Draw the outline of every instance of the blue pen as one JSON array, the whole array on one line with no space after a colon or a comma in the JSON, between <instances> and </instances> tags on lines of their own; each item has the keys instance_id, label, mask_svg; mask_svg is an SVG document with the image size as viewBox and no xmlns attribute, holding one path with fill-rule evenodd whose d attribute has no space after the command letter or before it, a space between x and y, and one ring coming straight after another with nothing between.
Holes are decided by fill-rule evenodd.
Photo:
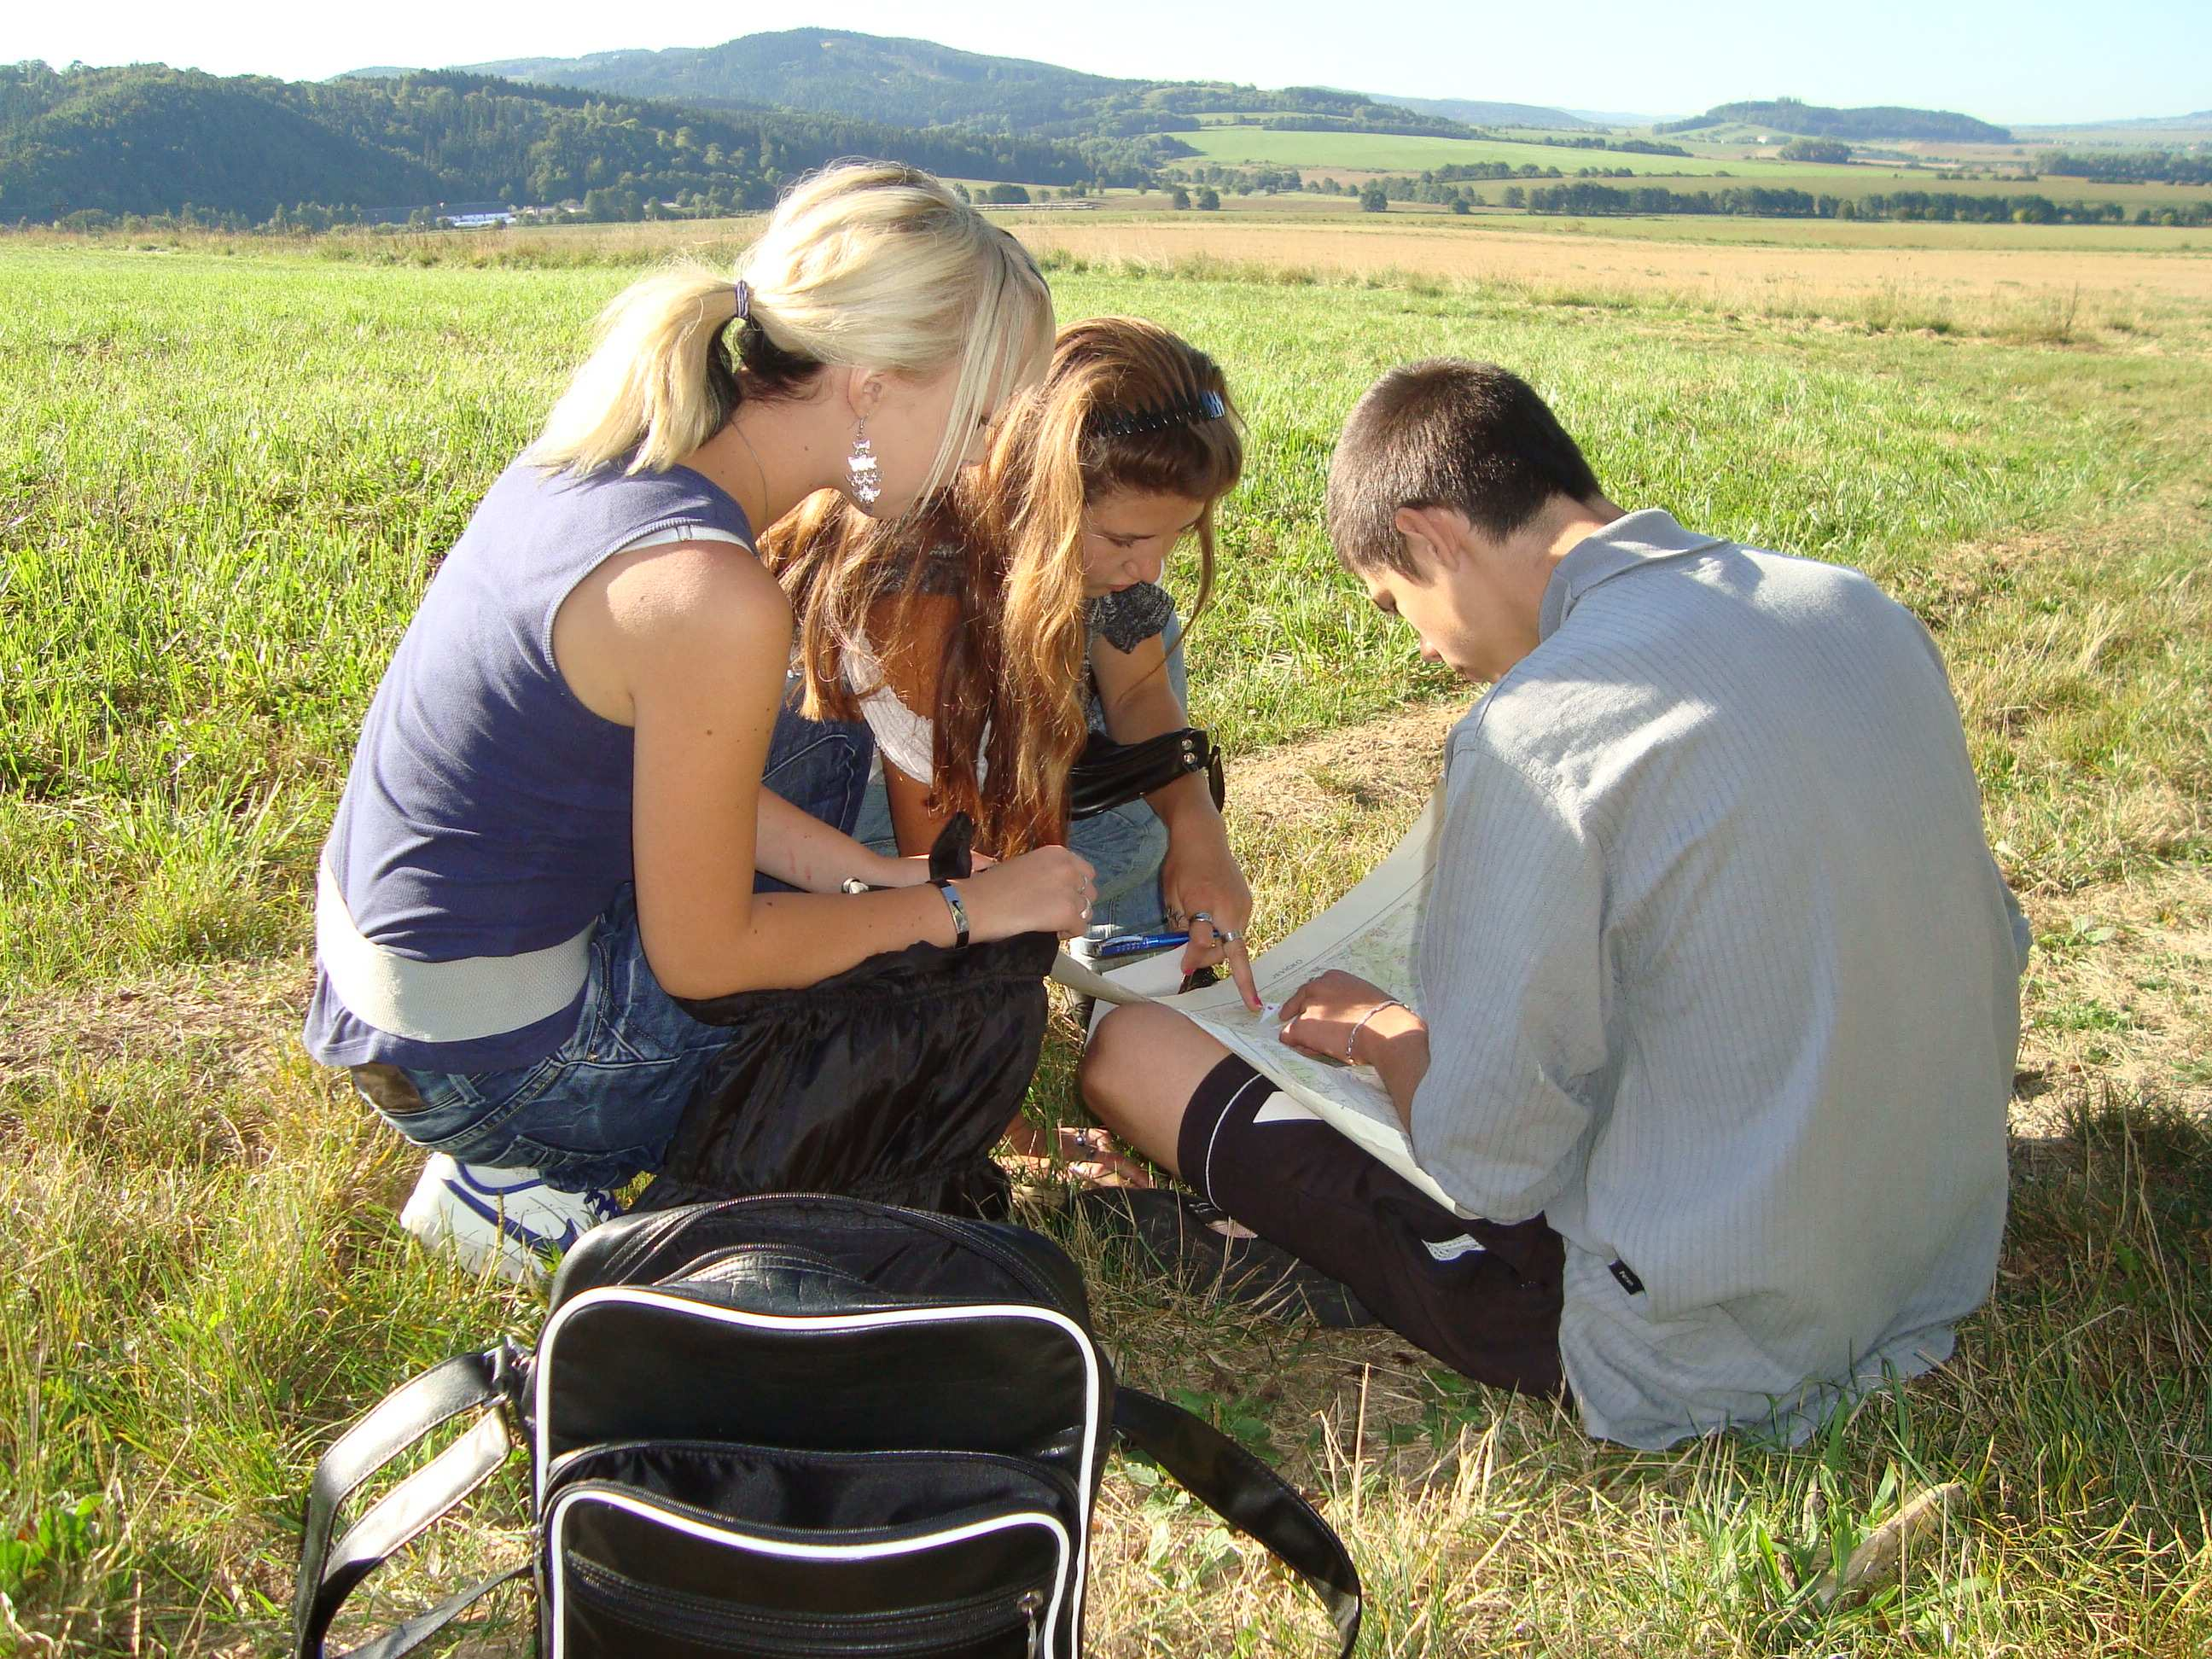
<instances>
[{"instance_id":1,"label":"blue pen","mask_svg":"<svg viewBox=\"0 0 2212 1659\"><path fill-rule=\"evenodd\" d=\"M1188 945L1190 936L1187 931L1117 936L1101 942L1096 948L1096 955L1102 959L1116 957Z\"/></svg>"}]
</instances>

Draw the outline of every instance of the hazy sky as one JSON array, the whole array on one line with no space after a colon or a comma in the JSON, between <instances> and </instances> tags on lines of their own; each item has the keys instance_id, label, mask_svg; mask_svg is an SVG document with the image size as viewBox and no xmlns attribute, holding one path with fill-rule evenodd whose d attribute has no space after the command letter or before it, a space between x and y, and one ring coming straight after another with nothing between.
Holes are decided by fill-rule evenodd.
<instances>
[{"instance_id":1,"label":"hazy sky","mask_svg":"<svg viewBox=\"0 0 2212 1659\"><path fill-rule=\"evenodd\" d=\"M1267 86L1317 83L1413 96L1485 98L1589 109L1680 113L1737 99L1790 95L1827 105L1899 104L1954 109L2000 123L2052 123L2185 113L2212 107L2212 4L2206 0L1870 0L1821 7L1741 0L1659 7L1648 0L1599 0L1577 5L1494 4L1481 0L1273 1L1230 7L1173 0L1121 0L1102 28L1087 6L955 0L923 7L881 0L779 0L763 6L642 11L558 0L522 4L386 0L368 5L220 3L204 9L127 0L70 7L18 0L0 20L0 62L40 58L52 64L157 61L219 72L314 79L368 65L445 65L502 58L714 44L744 33L808 25L925 38L969 50L1029 58L1115 76L1231 79Z\"/></svg>"}]
</instances>

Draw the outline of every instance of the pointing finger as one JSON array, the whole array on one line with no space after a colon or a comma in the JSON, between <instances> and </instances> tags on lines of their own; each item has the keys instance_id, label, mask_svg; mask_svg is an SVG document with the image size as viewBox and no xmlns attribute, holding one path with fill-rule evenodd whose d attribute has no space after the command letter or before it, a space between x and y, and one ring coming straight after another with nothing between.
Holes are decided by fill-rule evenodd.
<instances>
[{"instance_id":1,"label":"pointing finger","mask_svg":"<svg viewBox=\"0 0 2212 1659\"><path fill-rule=\"evenodd\" d=\"M1247 948L1241 938L1227 947L1227 962L1232 977L1248 1008L1255 1012L1262 1007Z\"/></svg>"}]
</instances>

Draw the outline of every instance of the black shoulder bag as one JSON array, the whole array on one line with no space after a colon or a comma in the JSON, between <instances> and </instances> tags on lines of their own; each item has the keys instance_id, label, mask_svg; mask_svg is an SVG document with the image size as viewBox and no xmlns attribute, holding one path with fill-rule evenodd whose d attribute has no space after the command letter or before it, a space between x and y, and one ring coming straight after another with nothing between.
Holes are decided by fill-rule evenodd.
<instances>
[{"instance_id":1,"label":"black shoulder bag","mask_svg":"<svg viewBox=\"0 0 2212 1659\"><path fill-rule=\"evenodd\" d=\"M1023 1229L824 1196L783 1194L625 1217L589 1232L562 1263L533 1355L508 1344L448 1362L408 1383L352 1427L318 1464L308 1499L290 1654L322 1659L332 1621L362 1580L489 1478L519 1440L531 1459L532 1556L351 1650L351 1659L394 1659L421 1646L497 1583L534 1575L540 1652L552 1659L793 1659L855 1652L890 1659L1080 1659L1091 1509L1113 1438L1147 1453L1210 1506L1285 1562L1326 1604L1346 1659L1360 1626L1360 1582L1340 1540L1291 1486L1233 1442L1176 1407L1117 1385L1091 1331L1080 1274L1051 1241ZM473 1413L478 1420L335 1536L340 1508L379 1471L441 1425Z\"/></svg>"},{"instance_id":2,"label":"black shoulder bag","mask_svg":"<svg viewBox=\"0 0 2212 1659\"><path fill-rule=\"evenodd\" d=\"M635 1207L654 1209L763 1192L835 1192L920 1208L968 1214L1004 1214L1007 1181L989 1152L1021 1106L1038 1061L1048 1012L1045 985L1058 945L1050 933L1036 933L956 949L924 944L878 955L830 979L801 989L749 992L683 1003L695 1018L734 1030L681 1121L657 1176ZM950 823L930 853L930 874L952 880L970 874L972 823L963 815Z\"/></svg>"}]
</instances>

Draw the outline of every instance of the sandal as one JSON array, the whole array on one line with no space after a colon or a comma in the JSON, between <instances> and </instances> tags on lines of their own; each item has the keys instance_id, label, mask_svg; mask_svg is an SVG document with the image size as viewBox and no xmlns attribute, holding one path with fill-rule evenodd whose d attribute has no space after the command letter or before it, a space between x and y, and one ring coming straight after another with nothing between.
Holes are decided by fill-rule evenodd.
<instances>
[{"instance_id":1,"label":"sandal","mask_svg":"<svg viewBox=\"0 0 2212 1659\"><path fill-rule=\"evenodd\" d=\"M1075 1203L1102 1237L1124 1239L1136 1246L1142 1263L1194 1288L1212 1291L1283 1319L1308 1314L1326 1329L1356 1328L1380 1324L1348 1287L1243 1228L1217 1206L1192 1194L1164 1188L1088 1188L1076 1194Z\"/></svg>"},{"instance_id":2,"label":"sandal","mask_svg":"<svg viewBox=\"0 0 2212 1659\"><path fill-rule=\"evenodd\" d=\"M1003 1135L998 1152L999 1161L1015 1174L1034 1183L1053 1184L1070 1178L1084 1187L1142 1188L1152 1186L1152 1176L1140 1164L1125 1152L1104 1127L1064 1126L1051 1134L1024 1119L1018 1119Z\"/></svg>"}]
</instances>

